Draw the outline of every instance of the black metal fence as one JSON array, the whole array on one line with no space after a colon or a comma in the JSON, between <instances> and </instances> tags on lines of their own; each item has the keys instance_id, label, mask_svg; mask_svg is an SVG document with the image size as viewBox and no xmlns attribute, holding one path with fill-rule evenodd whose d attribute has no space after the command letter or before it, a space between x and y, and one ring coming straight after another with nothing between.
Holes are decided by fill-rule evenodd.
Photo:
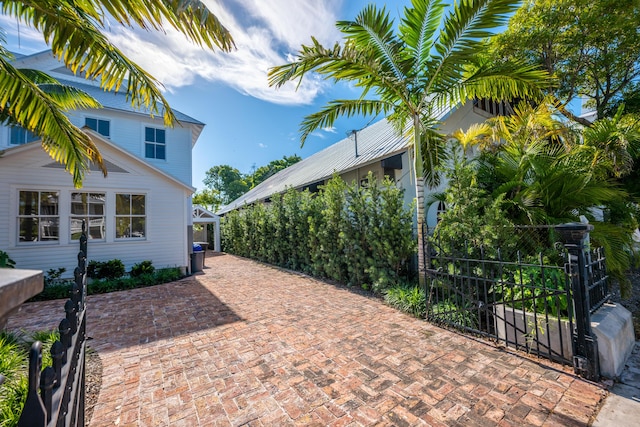
<instances>
[{"instance_id":1,"label":"black metal fence","mask_svg":"<svg viewBox=\"0 0 640 427\"><path fill-rule=\"evenodd\" d=\"M85 226L83 221L78 258L78 264L74 272L75 283L73 285L70 299L63 305L66 315L59 325L60 339L51 346L52 365L42 370L42 344L36 341L31 348L29 356L29 387L26 402L18 423L19 427L85 426L85 366L86 294L87 240Z\"/></svg>"},{"instance_id":2,"label":"black metal fence","mask_svg":"<svg viewBox=\"0 0 640 427\"><path fill-rule=\"evenodd\" d=\"M510 245L507 249L471 245L467 242L443 241L425 231L425 261L424 270L428 320L474 334L491 338L505 345L573 366L577 373L593 379L599 376L597 345L595 337L591 332L590 315L609 298L603 252L588 250L588 232L591 226L584 224L569 224L555 227L519 227L511 231Z\"/></svg>"}]
</instances>

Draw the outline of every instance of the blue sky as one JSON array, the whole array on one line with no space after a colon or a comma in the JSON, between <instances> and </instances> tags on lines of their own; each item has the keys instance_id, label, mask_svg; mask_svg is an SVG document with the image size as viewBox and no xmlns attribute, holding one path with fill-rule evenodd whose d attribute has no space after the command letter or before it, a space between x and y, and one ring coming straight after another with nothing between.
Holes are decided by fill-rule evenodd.
<instances>
[{"instance_id":1,"label":"blue sky","mask_svg":"<svg viewBox=\"0 0 640 427\"><path fill-rule=\"evenodd\" d=\"M386 6L393 18L398 21L404 7L410 4L410 0L370 1L366 0L204 0L230 30L238 48L229 54L206 51L190 43L180 34L169 29L164 34L127 29L114 25L108 29L109 38L127 55L164 84L166 97L173 107L205 123L206 127L193 151L193 186L202 189L205 172L214 165L229 164L244 173L287 155L297 154L304 158L346 137L347 131L365 126L370 120L363 118L339 119L334 128L318 131L309 137L304 147L300 147L298 128L303 117L318 110L331 99L357 97L360 92L350 87L308 77L296 91L294 83L278 90L267 85L267 71L270 67L286 63L288 55L295 54L302 43L309 43L312 35L328 46L341 39L334 22L354 18L359 11L371 2ZM40 36L21 24L19 31L14 18L0 16L0 25L6 32L8 49L28 54L47 49Z\"/></svg>"}]
</instances>

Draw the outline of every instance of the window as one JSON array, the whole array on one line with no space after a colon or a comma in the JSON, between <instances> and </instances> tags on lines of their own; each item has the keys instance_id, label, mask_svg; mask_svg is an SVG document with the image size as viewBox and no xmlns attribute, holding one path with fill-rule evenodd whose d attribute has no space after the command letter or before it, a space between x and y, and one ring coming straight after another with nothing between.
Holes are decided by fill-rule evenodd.
<instances>
[{"instance_id":1,"label":"window","mask_svg":"<svg viewBox=\"0 0 640 427\"><path fill-rule=\"evenodd\" d=\"M149 127L145 127L145 158L166 159L166 154L165 129L158 129Z\"/></svg>"},{"instance_id":2,"label":"window","mask_svg":"<svg viewBox=\"0 0 640 427\"><path fill-rule=\"evenodd\" d=\"M108 120L104 120L93 118L86 117L85 120L85 125L91 129L108 138L110 137L110 123Z\"/></svg>"},{"instance_id":3,"label":"window","mask_svg":"<svg viewBox=\"0 0 640 427\"><path fill-rule=\"evenodd\" d=\"M31 132L21 127L17 126L10 127L10 144L15 145L20 145L35 141L39 139L39 137Z\"/></svg>"},{"instance_id":4,"label":"window","mask_svg":"<svg viewBox=\"0 0 640 427\"><path fill-rule=\"evenodd\" d=\"M143 239L146 235L146 204L145 195L133 194L116 194L116 239Z\"/></svg>"},{"instance_id":5,"label":"window","mask_svg":"<svg viewBox=\"0 0 640 427\"><path fill-rule=\"evenodd\" d=\"M84 220L87 225L87 239L105 240L105 225L106 221L105 212L105 193L83 193L77 192L71 194L70 236L71 240L79 240L82 229L82 221Z\"/></svg>"},{"instance_id":6,"label":"window","mask_svg":"<svg viewBox=\"0 0 640 427\"><path fill-rule=\"evenodd\" d=\"M18 225L19 242L32 242L55 241L59 241L59 216L58 205L59 193L50 191L19 191Z\"/></svg>"}]
</instances>

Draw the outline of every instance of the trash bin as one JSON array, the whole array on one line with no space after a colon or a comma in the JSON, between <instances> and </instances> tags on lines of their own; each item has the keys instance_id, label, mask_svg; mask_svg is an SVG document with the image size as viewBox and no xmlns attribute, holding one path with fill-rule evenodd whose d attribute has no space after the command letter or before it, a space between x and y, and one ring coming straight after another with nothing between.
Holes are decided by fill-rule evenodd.
<instances>
[{"instance_id":1,"label":"trash bin","mask_svg":"<svg viewBox=\"0 0 640 427\"><path fill-rule=\"evenodd\" d=\"M191 273L201 272L204 268L204 252L200 245L194 244L193 247L193 252L191 255Z\"/></svg>"},{"instance_id":2,"label":"trash bin","mask_svg":"<svg viewBox=\"0 0 640 427\"><path fill-rule=\"evenodd\" d=\"M194 242L194 245L199 245L204 253L204 257L206 258L206 252L208 248L209 243L207 242Z\"/></svg>"}]
</instances>

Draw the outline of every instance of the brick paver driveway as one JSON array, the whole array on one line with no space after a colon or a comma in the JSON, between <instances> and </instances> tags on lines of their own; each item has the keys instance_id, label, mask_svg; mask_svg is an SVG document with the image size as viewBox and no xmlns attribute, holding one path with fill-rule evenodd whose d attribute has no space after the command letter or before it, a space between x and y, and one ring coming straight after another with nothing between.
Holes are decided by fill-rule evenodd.
<instances>
[{"instance_id":1,"label":"brick paver driveway","mask_svg":"<svg viewBox=\"0 0 640 427\"><path fill-rule=\"evenodd\" d=\"M102 389L90 426L177 426L392 425L401 426L438 425L482 426L537 425L562 426L587 425L605 393L601 387L574 377L569 369L509 352L407 316L374 299L334 286L229 255L207 256L205 272L174 283L143 289L89 297L88 333L93 339L89 345L98 351L104 365ZM42 327L41 319L32 314L38 303L29 305L12 319L13 326Z\"/></svg>"}]
</instances>

